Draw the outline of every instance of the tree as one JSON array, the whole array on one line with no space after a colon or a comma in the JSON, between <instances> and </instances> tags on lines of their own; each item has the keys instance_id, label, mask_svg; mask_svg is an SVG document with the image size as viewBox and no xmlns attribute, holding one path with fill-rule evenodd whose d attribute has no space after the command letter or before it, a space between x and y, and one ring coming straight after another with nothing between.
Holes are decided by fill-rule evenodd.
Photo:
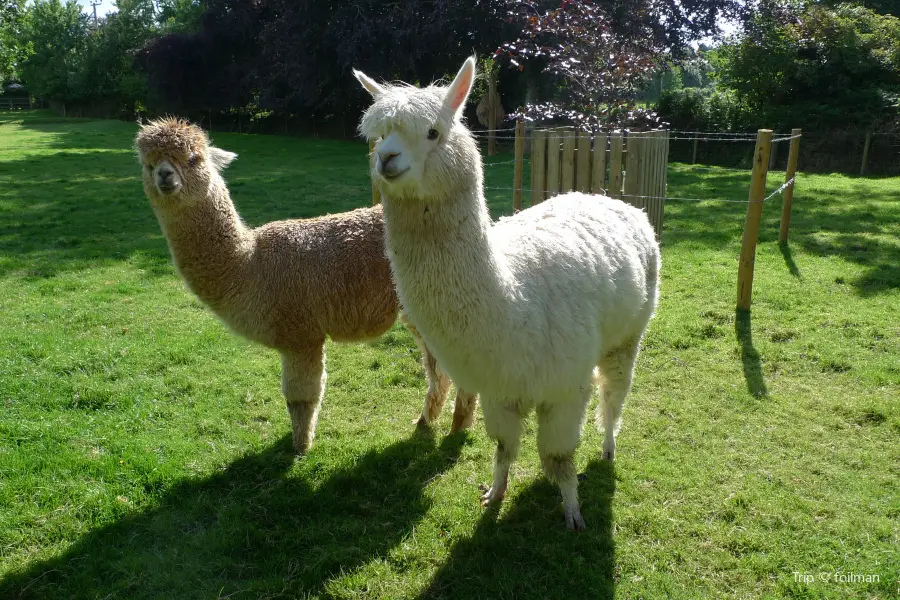
<instances>
[{"instance_id":1,"label":"tree","mask_svg":"<svg viewBox=\"0 0 900 600\"><path fill-rule=\"evenodd\" d=\"M73 82L78 95L82 98L115 103L134 107L134 103L145 98L145 81L132 67L134 53L143 46L155 29L155 6L153 0L117 0L118 11L109 15L89 37L84 58L81 63L78 78Z\"/></svg>"},{"instance_id":2,"label":"tree","mask_svg":"<svg viewBox=\"0 0 900 600\"><path fill-rule=\"evenodd\" d=\"M455 73L461 60L474 52L485 54L493 51L508 25L503 18L502 3L495 0L461 0L454 2L435 2L431 0L403 0L387 3L382 0L360 0L354 3L314 0L271 0L271 18L261 35L262 61L260 100L264 106L297 111L345 112L358 110L368 100L350 74L354 67L387 79L398 79L418 83L428 83L437 76Z\"/></svg>"},{"instance_id":3,"label":"tree","mask_svg":"<svg viewBox=\"0 0 900 600\"><path fill-rule=\"evenodd\" d=\"M134 65L141 72L146 74L150 101L160 108L190 112L213 110L217 111L243 107L249 104L257 94L257 75L260 65L260 32L266 20L269 4L262 0L206 0L195 31L179 31L151 39L136 55Z\"/></svg>"},{"instance_id":4,"label":"tree","mask_svg":"<svg viewBox=\"0 0 900 600\"><path fill-rule=\"evenodd\" d=\"M200 19L206 6L199 0L160 0L156 3L158 7L157 20L160 27L164 32L180 33L196 31L199 27Z\"/></svg>"},{"instance_id":5,"label":"tree","mask_svg":"<svg viewBox=\"0 0 900 600\"><path fill-rule=\"evenodd\" d=\"M0 0L0 86L9 81L17 80L19 76L20 63L24 59L28 46L27 42L23 36L23 30L27 13L25 4L27 0Z\"/></svg>"},{"instance_id":6,"label":"tree","mask_svg":"<svg viewBox=\"0 0 900 600\"><path fill-rule=\"evenodd\" d=\"M74 0L68 0L64 5L58 0L35 0L29 11L22 31L23 39L27 40L28 50L19 68L20 75L34 95L45 98L64 100L75 98L77 94L74 84L79 72L87 43L87 17Z\"/></svg>"},{"instance_id":7,"label":"tree","mask_svg":"<svg viewBox=\"0 0 900 600\"><path fill-rule=\"evenodd\" d=\"M564 0L558 8L543 12L538 4L529 0L516 0L509 12L510 19L523 22L522 32L514 41L501 44L494 56L524 71L526 65L552 75L556 88L553 98L547 101L528 103L524 109L524 117L535 120L566 120L586 129L626 123L650 125L656 122L650 111L637 108L634 101L640 84L653 72L662 51L648 30L644 36L635 35L633 31L627 36L620 35L615 28L615 21L600 5L589 1Z\"/></svg>"},{"instance_id":8,"label":"tree","mask_svg":"<svg viewBox=\"0 0 900 600\"><path fill-rule=\"evenodd\" d=\"M833 9L820 5L801 7L771 3L762 5L752 16L738 39L721 47L717 52L716 66L719 85L732 90L748 105L760 124L776 127L824 128L854 126L871 127L897 118L900 89L900 19L858 6L843 4Z\"/></svg>"},{"instance_id":9,"label":"tree","mask_svg":"<svg viewBox=\"0 0 900 600\"><path fill-rule=\"evenodd\" d=\"M159 107L192 111L210 108L215 110L254 105L262 109L328 116L356 113L368 100L351 75L352 68L361 68L385 78L427 83L440 74L454 74L461 59L472 52L491 53L510 25L502 17L503 0L461 0L454 2L427 0L361 0L351 3L335 0L204 0L196 29L177 30L149 42L138 57L136 65L148 75L149 86Z\"/></svg>"}]
</instances>

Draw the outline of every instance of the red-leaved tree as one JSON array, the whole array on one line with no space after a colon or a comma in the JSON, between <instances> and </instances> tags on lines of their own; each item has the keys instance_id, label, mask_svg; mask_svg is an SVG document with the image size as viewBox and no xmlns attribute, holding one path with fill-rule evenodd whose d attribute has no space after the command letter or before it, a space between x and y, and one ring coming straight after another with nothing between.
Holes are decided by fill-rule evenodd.
<instances>
[{"instance_id":1,"label":"red-leaved tree","mask_svg":"<svg viewBox=\"0 0 900 600\"><path fill-rule=\"evenodd\" d=\"M547 3L533 0L510 0L507 15L511 21L521 23L522 29L516 40L502 44L495 52L494 59L520 69L550 75L553 81L548 100L528 103L517 115L537 122L567 122L584 129L627 126L632 127L652 127L661 124L654 113L637 105L634 99L640 83L653 72L664 49L648 26L644 36L632 26L625 32L603 6L590 0L562 0L557 8L542 10Z\"/></svg>"}]
</instances>

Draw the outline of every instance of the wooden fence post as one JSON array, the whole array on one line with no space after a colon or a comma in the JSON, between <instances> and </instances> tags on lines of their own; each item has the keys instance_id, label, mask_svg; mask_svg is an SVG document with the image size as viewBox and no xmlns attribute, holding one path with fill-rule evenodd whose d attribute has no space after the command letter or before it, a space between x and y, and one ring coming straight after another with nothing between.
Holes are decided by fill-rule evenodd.
<instances>
[{"instance_id":1,"label":"wooden fence post","mask_svg":"<svg viewBox=\"0 0 900 600\"><path fill-rule=\"evenodd\" d=\"M558 195L560 190L560 134L559 130L553 130L548 133L547 151L546 192L544 198L549 198Z\"/></svg>"},{"instance_id":2,"label":"wooden fence post","mask_svg":"<svg viewBox=\"0 0 900 600\"><path fill-rule=\"evenodd\" d=\"M598 133L594 135L594 142L592 166L591 181L591 193L598 194L609 194L606 187L607 153L607 135Z\"/></svg>"},{"instance_id":3,"label":"wooden fence post","mask_svg":"<svg viewBox=\"0 0 900 600\"><path fill-rule=\"evenodd\" d=\"M782 214L780 224L779 243L786 243L788 239L792 203L796 182L793 182L784 190ZM792 129L791 134L791 141L786 173L785 174L785 182L789 181L796 176L801 129Z\"/></svg>"},{"instance_id":4,"label":"wooden fence post","mask_svg":"<svg viewBox=\"0 0 900 600\"><path fill-rule=\"evenodd\" d=\"M755 255L762 212L762 206L765 195L767 172L771 146L772 130L766 129L759 129L754 154L748 204L739 263L737 294L737 309L750 311L755 260Z\"/></svg>"},{"instance_id":5,"label":"wooden fence post","mask_svg":"<svg viewBox=\"0 0 900 600\"><path fill-rule=\"evenodd\" d=\"M519 212L522 207L522 190L524 170L524 158L525 130L524 121L520 119L516 121L515 134L515 150L513 204L515 212Z\"/></svg>"},{"instance_id":6,"label":"wooden fence post","mask_svg":"<svg viewBox=\"0 0 900 600\"><path fill-rule=\"evenodd\" d=\"M866 134L864 146L861 166L860 171L860 176L863 176L865 174L867 163L871 142L872 132L867 132Z\"/></svg>"},{"instance_id":7,"label":"wooden fence post","mask_svg":"<svg viewBox=\"0 0 900 600\"><path fill-rule=\"evenodd\" d=\"M696 164L697 160L698 147L699 137L695 136L693 145L693 149L692 164Z\"/></svg>"},{"instance_id":8,"label":"wooden fence post","mask_svg":"<svg viewBox=\"0 0 900 600\"><path fill-rule=\"evenodd\" d=\"M577 149L576 184L576 190L585 193L590 193L591 157L591 136L589 132L583 131L578 132Z\"/></svg>"},{"instance_id":9,"label":"wooden fence post","mask_svg":"<svg viewBox=\"0 0 900 600\"><path fill-rule=\"evenodd\" d=\"M611 135L610 142L610 167L608 196L614 198L619 198L622 194L622 178L623 158L624 144L623 133L620 131Z\"/></svg>"},{"instance_id":10,"label":"wooden fence post","mask_svg":"<svg viewBox=\"0 0 900 600\"><path fill-rule=\"evenodd\" d=\"M546 161L547 135L545 131L538 130L534 130L532 134L531 155L531 206L535 206L545 199L545 190L547 189L546 176Z\"/></svg>"},{"instance_id":11,"label":"wooden fence post","mask_svg":"<svg viewBox=\"0 0 900 600\"><path fill-rule=\"evenodd\" d=\"M561 192L564 193L575 190L575 161L576 135L575 131L564 130L563 134L562 147L561 182Z\"/></svg>"},{"instance_id":12,"label":"wooden fence post","mask_svg":"<svg viewBox=\"0 0 900 600\"><path fill-rule=\"evenodd\" d=\"M488 134L488 155L492 156L496 154L496 135L495 131L496 125L495 115L496 109L495 103L496 87L495 73L496 69L493 64L488 75L489 113L488 124L489 129Z\"/></svg>"},{"instance_id":13,"label":"wooden fence post","mask_svg":"<svg viewBox=\"0 0 900 600\"><path fill-rule=\"evenodd\" d=\"M646 181L642 187L642 194L647 196L646 201L647 214L657 234L657 239L661 239L665 200L665 191L667 176L667 155L668 133L665 129L652 132L648 132L647 147L647 160L644 167Z\"/></svg>"},{"instance_id":14,"label":"wooden fence post","mask_svg":"<svg viewBox=\"0 0 900 600\"><path fill-rule=\"evenodd\" d=\"M369 155L370 177L372 189L372 206L376 205L380 203L380 195L372 177L371 179L371 170L373 167L374 157L375 141L370 139L369 144Z\"/></svg>"},{"instance_id":15,"label":"wooden fence post","mask_svg":"<svg viewBox=\"0 0 900 600\"><path fill-rule=\"evenodd\" d=\"M630 132L626 141L625 176L623 188L623 197L626 203L639 208L646 208L646 200L641 192L642 177L644 173L644 151L646 147L646 132Z\"/></svg>"}]
</instances>

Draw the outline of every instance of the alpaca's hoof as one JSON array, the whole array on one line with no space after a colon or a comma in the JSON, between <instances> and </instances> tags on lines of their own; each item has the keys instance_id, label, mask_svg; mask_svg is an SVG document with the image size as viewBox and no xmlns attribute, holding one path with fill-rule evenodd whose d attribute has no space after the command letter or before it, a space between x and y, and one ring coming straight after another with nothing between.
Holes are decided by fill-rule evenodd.
<instances>
[{"instance_id":1,"label":"alpaca's hoof","mask_svg":"<svg viewBox=\"0 0 900 600\"><path fill-rule=\"evenodd\" d=\"M603 461L614 461L615 457L615 450L607 450L602 453L602 457L601 457Z\"/></svg>"},{"instance_id":2,"label":"alpaca's hoof","mask_svg":"<svg viewBox=\"0 0 900 600\"><path fill-rule=\"evenodd\" d=\"M498 488L494 486L487 488L488 487L483 485L479 487L484 493L481 498L481 503L483 507L487 507L492 504L500 503L505 496L506 488Z\"/></svg>"},{"instance_id":3,"label":"alpaca's hoof","mask_svg":"<svg viewBox=\"0 0 900 600\"><path fill-rule=\"evenodd\" d=\"M566 506L564 509L567 529L578 531L584 531L586 527L585 522L581 514L578 506L570 507Z\"/></svg>"},{"instance_id":4,"label":"alpaca's hoof","mask_svg":"<svg viewBox=\"0 0 900 600\"><path fill-rule=\"evenodd\" d=\"M413 425L418 428L428 428L430 425L429 421L425 417L424 415L421 415L417 418L412 420Z\"/></svg>"},{"instance_id":5,"label":"alpaca's hoof","mask_svg":"<svg viewBox=\"0 0 900 600\"><path fill-rule=\"evenodd\" d=\"M303 443L296 443L296 441L293 445L293 450L295 455L303 457L308 452L311 445L309 442Z\"/></svg>"}]
</instances>

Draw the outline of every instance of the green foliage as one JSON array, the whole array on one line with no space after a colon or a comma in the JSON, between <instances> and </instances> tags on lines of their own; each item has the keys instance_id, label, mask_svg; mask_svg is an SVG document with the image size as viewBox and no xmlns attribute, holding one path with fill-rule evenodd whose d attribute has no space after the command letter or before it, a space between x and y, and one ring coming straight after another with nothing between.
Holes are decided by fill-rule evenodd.
<instances>
[{"instance_id":1,"label":"green foliage","mask_svg":"<svg viewBox=\"0 0 900 600\"><path fill-rule=\"evenodd\" d=\"M117 0L118 12L109 15L103 24L90 35L83 63L73 86L78 98L132 105L146 96L146 79L132 69L133 52L142 46L150 36L155 24L154 0Z\"/></svg>"},{"instance_id":2,"label":"green foliage","mask_svg":"<svg viewBox=\"0 0 900 600\"><path fill-rule=\"evenodd\" d=\"M157 17L160 28L167 33L180 33L196 31L199 27L200 18L205 9L204 3L199 0L161 0L157 3L159 10Z\"/></svg>"},{"instance_id":3,"label":"green foliage","mask_svg":"<svg viewBox=\"0 0 900 600\"><path fill-rule=\"evenodd\" d=\"M19 76L18 71L20 63L27 51L28 45L22 34L27 14L26 7L27 0L0 0L0 86L7 82L17 80Z\"/></svg>"},{"instance_id":4,"label":"green foliage","mask_svg":"<svg viewBox=\"0 0 900 600\"><path fill-rule=\"evenodd\" d=\"M640 357L633 391L626 405L615 467L597 461L602 440L589 417L576 461L584 477L579 490L589 530L574 536L564 528L558 491L542 476L530 420L505 503L498 511L481 509L477 484L489 481L493 448L480 421L470 433L447 439L451 411L446 408L433 434L415 433L411 422L420 410L426 385L413 340L400 326L371 344L328 344L328 381L315 446L304 459L292 459L277 354L232 335L184 288L142 189L132 148L134 123L0 114L0 586L0 599L334 598L339 599L614 598L681 599L746 598L835 600L897 597L897 435L900 429L900 325L895 315L900 297L900 180L804 175L799 180L789 247L777 246L779 203L766 204L756 260L752 319L734 313L735 278L746 204L711 201L667 203L660 305ZM371 202L365 143L219 133L214 141L241 156L225 174L239 211L249 224L344 211ZM670 196L746 199L748 172L723 169L696 170L677 164L670 167ZM833 571L879 575L879 583L798 582L794 574ZM513 165L501 154L485 172L488 187L511 187ZM510 193L488 189L493 216L511 213Z\"/></svg>"},{"instance_id":5,"label":"green foliage","mask_svg":"<svg viewBox=\"0 0 900 600\"><path fill-rule=\"evenodd\" d=\"M78 98L76 84L83 66L85 51L89 44L87 16L82 13L80 6L75 0L66 0L65 5L59 0L36 0L29 10L22 34L28 45L28 51L19 68L21 76L33 94L39 97L66 100Z\"/></svg>"},{"instance_id":6,"label":"green foliage","mask_svg":"<svg viewBox=\"0 0 900 600\"><path fill-rule=\"evenodd\" d=\"M134 55L158 29L155 0L117 0L117 10L94 26L74 0L68 0L65 5L59 0L38 0L27 11L18 35L19 44L28 48L23 60L19 60L19 71L33 94L45 99L114 105L129 109L146 98L146 77L133 69ZM195 8L191 2L180 2L178 7L188 12ZM162 5L169 12L175 4ZM172 27L180 26L177 21L167 22Z\"/></svg>"},{"instance_id":7,"label":"green foliage","mask_svg":"<svg viewBox=\"0 0 900 600\"><path fill-rule=\"evenodd\" d=\"M900 19L854 5L842 4L832 9L817 5L796 8L782 7L780 11L757 13L737 40L724 45L717 51L716 74L719 85L735 92L752 110L757 122L780 128L799 127L814 129L854 126L870 128L898 118L897 98L900 93Z\"/></svg>"},{"instance_id":8,"label":"green foliage","mask_svg":"<svg viewBox=\"0 0 900 600\"><path fill-rule=\"evenodd\" d=\"M684 88L665 90L661 96L657 105L657 111L662 119L675 129L697 131L732 131L753 128L753 115L751 110L734 92L727 90Z\"/></svg>"}]
</instances>

